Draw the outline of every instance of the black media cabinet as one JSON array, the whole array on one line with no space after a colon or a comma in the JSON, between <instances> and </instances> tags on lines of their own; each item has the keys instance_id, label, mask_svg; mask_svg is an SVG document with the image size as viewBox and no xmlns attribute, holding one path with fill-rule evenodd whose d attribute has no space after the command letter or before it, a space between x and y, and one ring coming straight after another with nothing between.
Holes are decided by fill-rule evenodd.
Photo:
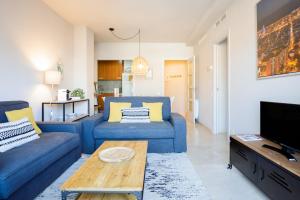
<instances>
[{"instance_id":1,"label":"black media cabinet","mask_svg":"<svg viewBox=\"0 0 300 200\"><path fill-rule=\"evenodd\" d=\"M265 144L270 145L276 147L280 146L268 140L264 139L259 141L255 141L247 142L243 141L236 136L232 136L230 139L230 162L228 167L230 168L234 166L248 178L268 196L272 199L277 200L300 200L300 153L293 154L298 161L299 162L293 162L289 161L285 156L278 153L269 149L263 147L261 146Z\"/></svg>"}]
</instances>

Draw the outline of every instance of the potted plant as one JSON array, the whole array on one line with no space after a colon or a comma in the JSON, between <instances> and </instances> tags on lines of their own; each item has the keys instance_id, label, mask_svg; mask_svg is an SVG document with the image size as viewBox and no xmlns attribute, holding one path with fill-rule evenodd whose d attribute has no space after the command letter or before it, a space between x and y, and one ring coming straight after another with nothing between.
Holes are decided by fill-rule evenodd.
<instances>
[{"instance_id":1,"label":"potted plant","mask_svg":"<svg viewBox=\"0 0 300 200\"><path fill-rule=\"evenodd\" d=\"M84 99L85 98L85 94L83 90L83 89L78 88L74 90L71 92L71 97L78 97L80 99Z\"/></svg>"}]
</instances>

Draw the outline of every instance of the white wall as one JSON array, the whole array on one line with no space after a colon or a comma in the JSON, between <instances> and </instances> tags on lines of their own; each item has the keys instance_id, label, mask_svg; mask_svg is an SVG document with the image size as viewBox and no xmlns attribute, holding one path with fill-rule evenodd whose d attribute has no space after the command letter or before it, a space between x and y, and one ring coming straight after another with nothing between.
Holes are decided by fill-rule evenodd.
<instances>
[{"instance_id":1,"label":"white wall","mask_svg":"<svg viewBox=\"0 0 300 200\"><path fill-rule=\"evenodd\" d=\"M189 58L193 55L193 47L188 47L183 43L141 43L141 55L148 60L149 66L153 71L153 80L137 79L134 80L134 94L137 95L151 95L149 96L164 95L164 60L185 60ZM138 43L98 43L95 47L95 60L130 60L138 55Z\"/></svg>"},{"instance_id":2,"label":"white wall","mask_svg":"<svg viewBox=\"0 0 300 200\"><path fill-rule=\"evenodd\" d=\"M94 106L94 91L95 93L94 86L95 77L94 46L94 33L85 26L75 26L74 29L74 69L73 89L79 88L83 89L85 93L85 97L90 99L90 110L92 114Z\"/></svg>"},{"instance_id":3,"label":"white wall","mask_svg":"<svg viewBox=\"0 0 300 200\"><path fill-rule=\"evenodd\" d=\"M228 41L230 59L229 64L230 72L229 76L230 98L230 121L231 133L259 133L259 101L271 101L293 103L300 104L300 95L299 90L300 80L300 76L291 76L279 78L273 78L262 80L256 80L256 4L259 0L235 0L233 4L227 9L227 17L222 24L217 27L212 26L201 40L199 44L195 44L195 53L197 57L198 63L197 62L199 80L198 85L199 86L200 112L200 117L199 121L212 130L213 126L213 71L209 70L208 66L213 65L213 45L225 38L228 33L230 33L230 37Z\"/></svg>"},{"instance_id":4,"label":"white wall","mask_svg":"<svg viewBox=\"0 0 300 200\"><path fill-rule=\"evenodd\" d=\"M50 88L43 84L43 71L51 68L55 69L59 58L64 66L64 77L60 88L68 88L72 87L73 81L73 76L71 68L73 67L73 26L66 22L52 11L40 0L1 0L0 3L0 91L0 101L9 100L27 100L33 108L35 115L38 120L41 118L41 102L50 99Z\"/></svg>"}]
</instances>

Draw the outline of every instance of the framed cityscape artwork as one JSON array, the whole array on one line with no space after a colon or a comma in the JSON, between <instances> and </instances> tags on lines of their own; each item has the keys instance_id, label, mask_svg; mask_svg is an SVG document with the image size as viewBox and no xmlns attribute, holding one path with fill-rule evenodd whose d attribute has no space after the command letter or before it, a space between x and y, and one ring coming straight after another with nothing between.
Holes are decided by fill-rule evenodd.
<instances>
[{"instance_id":1,"label":"framed cityscape artwork","mask_svg":"<svg viewBox=\"0 0 300 200\"><path fill-rule=\"evenodd\" d=\"M258 78L263 78L295 74L300 74L300 0L261 0L257 5L257 74Z\"/></svg>"}]
</instances>

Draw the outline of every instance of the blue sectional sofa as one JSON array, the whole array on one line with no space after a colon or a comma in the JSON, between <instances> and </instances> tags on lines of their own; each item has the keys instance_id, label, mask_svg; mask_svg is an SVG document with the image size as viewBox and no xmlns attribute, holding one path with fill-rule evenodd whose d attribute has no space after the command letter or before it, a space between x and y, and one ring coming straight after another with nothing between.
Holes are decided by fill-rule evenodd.
<instances>
[{"instance_id":1,"label":"blue sectional sofa","mask_svg":"<svg viewBox=\"0 0 300 200\"><path fill-rule=\"evenodd\" d=\"M100 115L88 118L82 121L82 139L81 137L83 152L85 153L92 154L105 140L148 140L148 152L162 153L171 152L185 152L187 148L186 145L186 120L180 115L175 113L171 113L170 99L167 97L107 97L105 100L104 109L104 113ZM122 123L110 123L108 122L110 107L110 102L131 102L133 107L137 107L142 106L142 102L163 102L163 108L162 113L164 122L126 124Z\"/></svg>"},{"instance_id":2,"label":"blue sectional sofa","mask_svg":"<svg viewBox=\"0 0 300 200\"><path fill-rule=\"evenodd\" d=\"M80 138L79 134L81 130L81 124L79 123L66 124L44 123L39 123L38 125L42 131L39 139L33 141L0 154L0 199L21 200L29 200L35 197L48 186L81 156ZM8 101L6 102L0 102L0 123L7 122L5 111L21 109L29 106L27 102L21 101Z\"/></svg>"}]
</instances>

